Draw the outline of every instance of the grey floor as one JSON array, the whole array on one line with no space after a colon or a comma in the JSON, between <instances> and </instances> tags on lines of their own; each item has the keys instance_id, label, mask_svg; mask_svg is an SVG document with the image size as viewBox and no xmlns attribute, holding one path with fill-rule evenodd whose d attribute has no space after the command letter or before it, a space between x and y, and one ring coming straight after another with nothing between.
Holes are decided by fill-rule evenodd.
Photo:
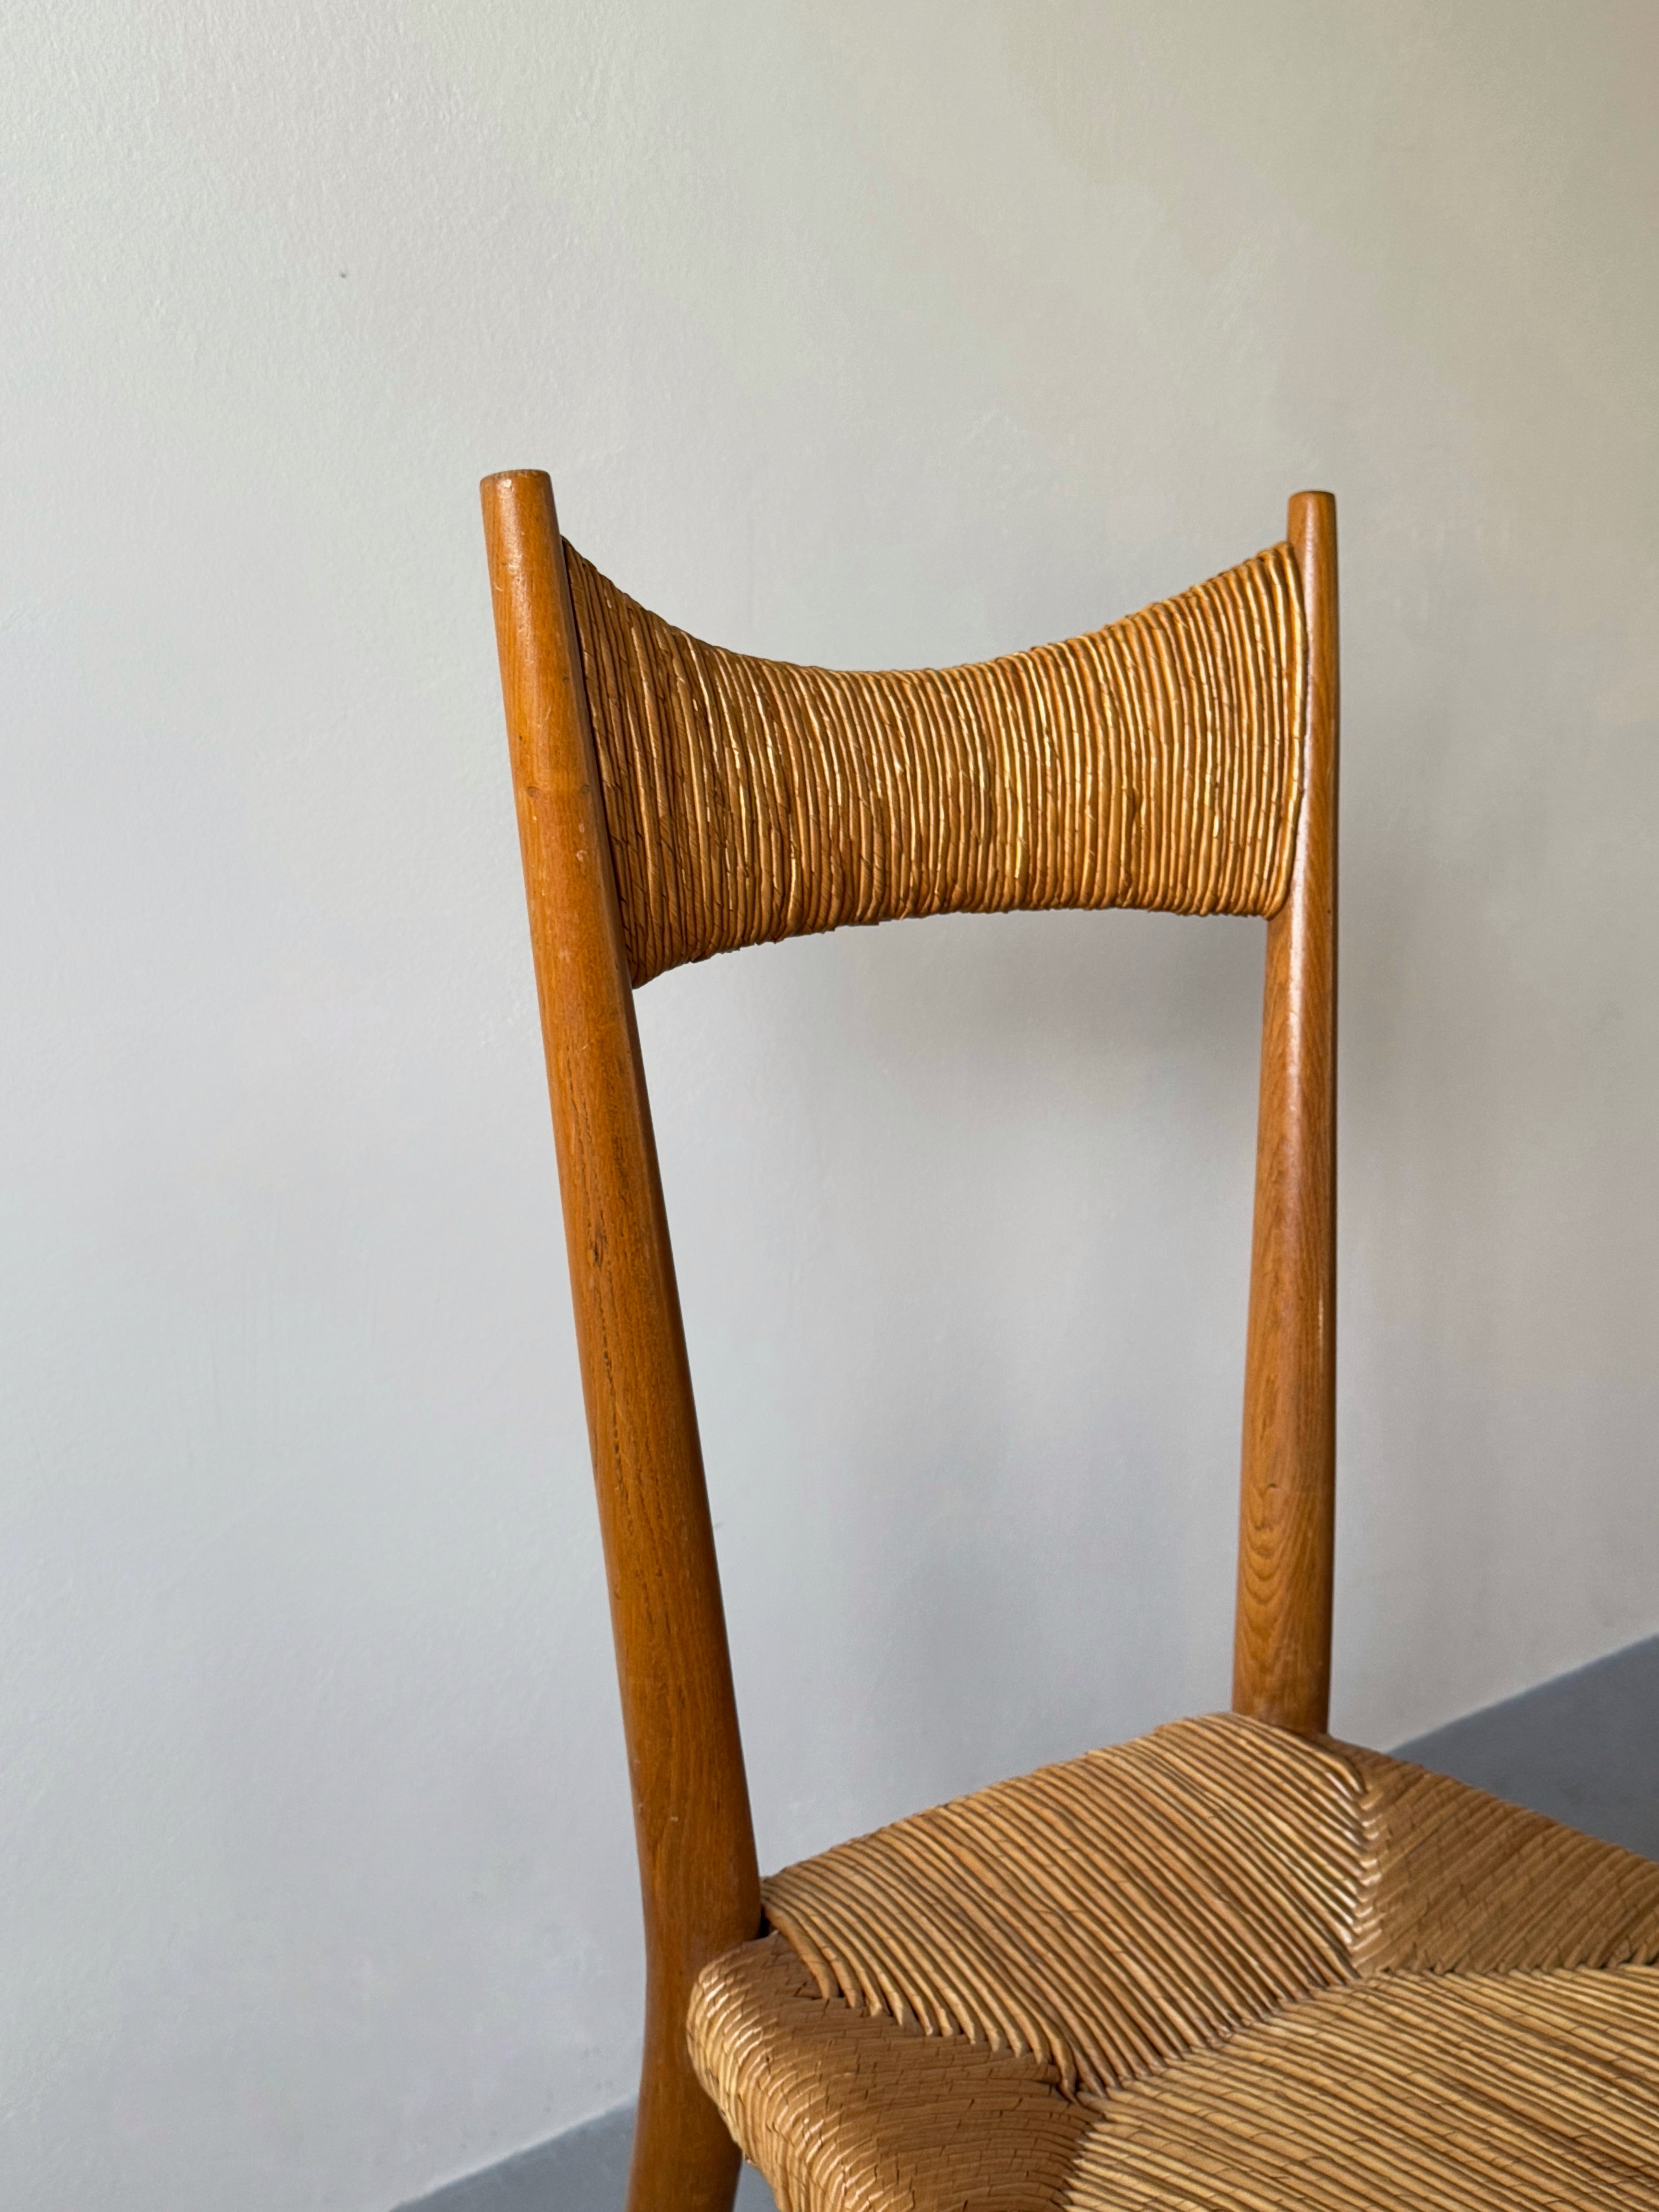
<instances>
[{"instance_id":1,"label":"grey floor","mask_svg":"<svg viewBox=\"0 0 1659 2212\"><path fill-rule=\"evenodd\" d=\"M1659 1860L1659 1636L1400 1747L1401 1755L1643 1856Z\"/></svg>"},{"instance_id":2,"label":"grey floor","mask_svg":"<svg viewBox=\"0 0 1659 2212\"><path fill-rule=\"evenodd\" d=\"M632 2136L632 2106L623 2105L535 2148L401 2208L399 2212L619 2212L623 2202ZM773 2197L761 2175L745 2167L739 2186L736 2212L776 2212Z\"/></svg>"},{"instance_id":3,"label":"grey floor","mask_svg":"<svg viewBox=\"0 0 1659 2212\"><path fill-rule=\"evenodd\" d=\"M1626 1848L1659 1860L1659 1638L1653 1638L1398 1747L1406 1757ZM632 2109L623 2106L528 2152L401 2208L401 2212L620 2212L631 2139ZM759 2175L745 2169L738 2199L738 2212L775 2212L773 2199Z\"/></svg>"}]
</instances>

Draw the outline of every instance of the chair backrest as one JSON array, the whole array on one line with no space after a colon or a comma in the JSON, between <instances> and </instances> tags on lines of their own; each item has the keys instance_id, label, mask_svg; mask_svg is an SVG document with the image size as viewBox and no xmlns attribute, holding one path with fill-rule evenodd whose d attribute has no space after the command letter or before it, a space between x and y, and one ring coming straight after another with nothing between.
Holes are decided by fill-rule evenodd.
<instances>
[{"instance_id":1,"label":"chair backrest","mask_svg":"<svg viewBox=\"0 0 1659 2212\"><path fill-rule=\"evenodd\" d=\"M710 647L637 606L567 544L565 556L631 975L636 986L683 961L836 926L955 911L1125 906L1190 913L1272 914L1287 890L1302 771L1306 631L1289 548L1279 545L1192 591L1086 636L970 666L897 672L844 672L781 664Z\"/></svg>"},{"instance_id":2,"label":"chair backrest","mask_svg":"<svg viewBox=\"0 0 1659 2212\"><path fill-rule=\"evenodd\" d=\"M483 499L583 1379L611 1599L645 1903L647 1965L646 2094L684 2106L641 2136L678 2141L711 2114L684 2056L685 2002L702 1964L759 1928L758 1880L706 1489L631 991L678 963L806 931L951 910L1118 905L1268 917L1256 1190L1247 1352L1233 1705L1292 1730L1322 1730L1328 1713L1334 1508L1337 658L1334 501L1321 492L1291 500L1287 540L1177 598L1069 642L956 670L854 675L790 666L707 647L636 606L562 541L547 477L530 471L487 478Z\"/></svg>"}]
</instances>

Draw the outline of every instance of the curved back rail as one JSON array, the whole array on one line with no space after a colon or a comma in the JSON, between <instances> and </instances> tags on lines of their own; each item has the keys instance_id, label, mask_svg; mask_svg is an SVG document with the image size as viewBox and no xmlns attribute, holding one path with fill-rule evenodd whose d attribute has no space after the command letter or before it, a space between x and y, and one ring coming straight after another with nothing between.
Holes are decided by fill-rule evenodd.
<instances>
[{"instance_id":1,"label":"curved back rail","mask_svg":"<svg viewBox=\"0 0 1659 2212\"><path fill-rule=\"evenodd\" d=\"M638 1838L647 1941L647 2026L629 2212L727 2212L738 2156L690 2069L684 2029L691 1984L708 1960L758 1931L761 1899L714 1543L675 1279L632 1002L632 988L684 960L844 923L951 911L1115 905L1269 916L1244 1422L1234 1707L1304 1732L1327 1722L1334 1507L1336 642L1334 502L1318 492L1291 500L1288 540L1191 592L1080 639L967 668L874 675L797 668L708 647L637 607L561 540L548 477L523 471L485 480L483 508L582 1372L611 1596Z\"/></svg>"},{"instance_id":2,"label":"curved back rail","mask_svg":"<svg viewBox=\"0 0 1659 2212\"><path fill-rule=\"evenodd\" d=\"M954 911L1124 906L1187 913L1272 914L1285 900L1302 775L1304 643L1300 594L1288 547L1279 545L1174 599L1079 638L968 667L851 673L776 663L708 647L636 605L568 545L566 557L631 973L635 983L710 953L842 926Z\"/></svg>"}]
</instances>

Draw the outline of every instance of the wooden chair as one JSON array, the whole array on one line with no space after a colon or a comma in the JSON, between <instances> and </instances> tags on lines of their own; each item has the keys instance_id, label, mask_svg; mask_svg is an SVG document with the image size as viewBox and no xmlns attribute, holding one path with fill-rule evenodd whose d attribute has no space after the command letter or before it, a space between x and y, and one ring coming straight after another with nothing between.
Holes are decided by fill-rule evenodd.
<instances>
[{"instance_id":1,"label":"wooden chair","mask_svg":"<svg viewBox=\"0 0 1659 2212\"><path fill-rule=\"evenodd\" d=\"M844 675L738 657L699 643L632 604L561 540L549 479L527 471L486 480L483 505L575 1310L632 1777L647 1945L647 2006L630 2212L726 2212L742 2145L788 2212L1036 2212L1036 2208L1659 2206L1659 1868L1400 1762L1327 1738L1334 1499L1335 907L1338 681L1334 502L1321 492L1291 501L1288 541L1146 612L1065 644L950 672ZM1267 917L1267 969L1244 1425L1233 1709L990 1789L758 1881L708 1501L631 994L677 963L843 923L957 910L1114 905Z\"/></svg>"}]
</instances>

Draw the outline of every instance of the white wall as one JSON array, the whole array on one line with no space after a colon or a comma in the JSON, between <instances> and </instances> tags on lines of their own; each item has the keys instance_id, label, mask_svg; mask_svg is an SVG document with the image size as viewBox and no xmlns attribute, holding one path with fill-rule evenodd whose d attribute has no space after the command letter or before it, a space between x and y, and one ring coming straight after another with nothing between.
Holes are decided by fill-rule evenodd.
<instances>
[{"instance_id":1,"label":"white wall","mask_svg":"<svg viewBox=\"0 0 1659 2212\"><path fill-rule=\"evenodd\" d=\"M853 665L976 656L1087 625L1198 579L1278 535L1289 490L1328 484L1342 502L1346 668L1342 1466L1337 1725L1390 1741L1657 1628L1659 608L1655 9L1644 0L829 4L13 0L0 26L5 251L0 916L4 1155L0 1393L0 2203L47 2212L368 2212L553 2131L629 2090L639 1976L629 1837L473 485L489 468L548 465L574 540L650 605L725 643ZM767 1862L1022 1765L1224 1699L1261 927L1109 916L955 921L798 944L665 978L641 998Z\"/></svg>"}]
</instances>

